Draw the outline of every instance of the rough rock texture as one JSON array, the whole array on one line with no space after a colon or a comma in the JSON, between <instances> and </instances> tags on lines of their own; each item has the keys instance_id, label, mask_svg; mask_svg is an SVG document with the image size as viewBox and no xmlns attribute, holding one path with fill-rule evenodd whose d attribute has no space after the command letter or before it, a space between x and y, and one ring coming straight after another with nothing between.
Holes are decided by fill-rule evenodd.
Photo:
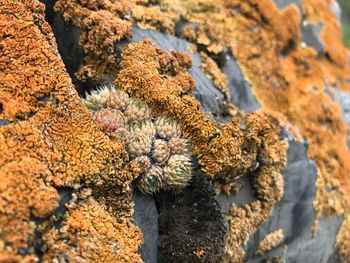
<instances>
[{"instance_id":1,"label":"rough rock texture","mask_svg":"<svg viewBox=\"0 0 350 263\"><path fill-rule=\"evenodd\" d=\"M289 145L287 166L283 173L285 185L285 193L283 199L276 206L269 220L261 226L255 235L251 237L247 245L247 257L252 262L259 262L263 259L267 259L275 257L280 257L284 258L286 262L305 262L310 259L314 262L338 262L338 257L337 253L334 249L335 245L335 238L339 229L342 219L336 215L331 218L321 218L316 233L313 234L316 215L313 209L313 205L316 189L315 185L316 179L316 167L314 163L308 159L306 153L307 147L306 142L298 143L290 140ZM255 257L253 254L259 241L263 239L268 233L278 229L282 229L284 234L284 241L275 249L261 257Z\"/></svg>"},{"instance_id":2,"label":"rough rock texture","mask_svg":"<svg viewBox=\"0 0 350 263\"><path fill-rule=\"evenodd\" d=\"M54 216L59 209L60 196L57 190L68 187L78 189L88 185L93 188L92 195L102 205L107 198L102 192L107 192L114 195L106 205L109 216L118 216L119 223L123 226L127 224L134 229L135 239L124 238L125 242L130 242L130 249L124 255L138 259L137 249L142 238L139 231L130 220L132 206L131 202L130 183L135 172L131 172L132 165L127 165L125 161L125 153L120 144L110 142L94 123L90 115L75 90L60 58L52 32L44 17L44 5L36 1L19 1L15 3L3 0L0 4L0 100L1 106L0 117L3 121L0 130L0 220L1 238L0 261L9 262L27 261L32 262L42 257L47 251L47 244L54 240L48 237L44 243L40 238L51 228L66 227L66 221L61 224L61 218ZM83 255L88 249L91 240L75 245ZM78 234L85 222L77 220L74 225ZM95 251L95 256L104 257L104 250ZM90 223L93 228L97 221ZM86 213L93 212L85 208ZM60 195L63 201L65 195ZM113 232L114 226L109 226ZM107 190L112 184L113 188Z\"/></svg>"},{"instance_id":3,"label":"rough rock texture","mask_svg":"<svg viewBox=\"0 0 350 263\"><path fill-rule=\"evenodd\" d=\"M348 215L347 201L349 154L345 144L347 136L342 114L346 114L346 102L341 112L338 102L330 97L333 87L342 102L347 97L349 72L346 51L340 42L337 18L333 13L334 0L286 1L257 0L239 1L166 1L83 1L59 0L55 9L62 15L54 14L52 2L45 1L48 7L46 14L53 27L60 53L78 92L82 95L102 78L114 81L116 85L147 101L155 113L167 113L180 121L202 167L195 167L193 183L180 194L162 192L153 197L134 192L135 210L134 219L144 233L145 242L140 251L145 262L170 261L193 262L215 262L220 256L223 262L272 260L336 262L335 234L341 258L346 262L349 251L349 223L346 219L338 233L342 218L333 214ZM0 196L10 196L16 203L12 206L20 209L9 216L0 213L1 231L7 233L1 255L8 259L35 258L36 254L49 261L54 258L72 261L102 259L109 261L141 261L135 252L141 241L140 234L130 220L132 209L130 183L137 174L137 167L127 165L124 149L118 144L111 143L92 122L90 115L82 105L57 57L54 42L51 35L46 46L43 41L24 44L23 52L37 48L28 59L9 67L7 55L0 58L5 75L0 75L6 86L0 90L0 101L3 106L0 115L3 140L0 177L6 183L0 192ZM41 36L51 32L43 18L43 9L33 11L33 1L20 1L18 10L10 5L0 6L5 28L0 44L18 51L10 53L12 62L21 57L16 39L26 39L27 35ZM260 241L276 229L283 229L285 237L283 243L260 257L255 257L254 253ZM51 217L59 208L59 187L74 187L79 198L72 201L67 210L60 212L59 220ZM213 198L213 188L210 177L218 190L235 191L228 196L218 195L221 210L227 214L228 229L226 245L222 243L226 233L222 214ZM280 125L285 127L280 138L289 141L288 162L282 178L280 172L284 163L285 144L278 139ZM127 250L125 255L116 252L114 238L118 234ZM309 141L308 156L316 161L317 168L306 158L306 147L302 135ZM23 195L11 175L16 175L28 193ZM19 16L11 16L14 10L21 15L28 14L30 19L18 22ZM36 55L44 53L49 51L50 64ZM22 179L28 174L36 178L34 185ZM216 246L205 241L208 236L218 239ZM32 61L41 61L42 73L33 65ZM35 85L30 81L32 72L36 72ZM92 243L100 245L91 250L85 249ZM205 199L198 207L194 205L197 199ZM10 230L9 221L20 227ZM167 32L173 36L139 27ZM131 18L139 22L131 28ZM39 228L28 220L42 223ZM16 230L27 234L19 238ZM85 187L92 189L92 193L83 192ZM260 113L244 114L259 109ZM189 246L182 246L184 237ZM200 195L203 189L207 190L207 195ZM74 249L66 243L79 245ZM201 168L211 177L202 175ZM213 217L208 218L209 211L213 211ZM178 246L173 251L169 244ZM322 214L333 215L329 219ZM24 147L18 148L19 141ZM99 221L108 222L106 226Z\"/></svg>"}]
</instances>

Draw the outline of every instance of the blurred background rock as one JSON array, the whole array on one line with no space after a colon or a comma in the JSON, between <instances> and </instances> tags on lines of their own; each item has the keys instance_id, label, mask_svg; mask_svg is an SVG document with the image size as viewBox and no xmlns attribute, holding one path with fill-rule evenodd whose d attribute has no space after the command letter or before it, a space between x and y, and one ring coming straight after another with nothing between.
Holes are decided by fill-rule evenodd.
<instances>
[{"instance_id":1,"label":"blurred background rock","mask_svg":"<svg viewBox=\"0 0 350 263\"><path fill-rule=\"evenodd\" d=\"M350 47L350 0L338 0L339 3L342 9L342 23L343 39L345 44L349 49Z\"/></svg>"}]
</instances>

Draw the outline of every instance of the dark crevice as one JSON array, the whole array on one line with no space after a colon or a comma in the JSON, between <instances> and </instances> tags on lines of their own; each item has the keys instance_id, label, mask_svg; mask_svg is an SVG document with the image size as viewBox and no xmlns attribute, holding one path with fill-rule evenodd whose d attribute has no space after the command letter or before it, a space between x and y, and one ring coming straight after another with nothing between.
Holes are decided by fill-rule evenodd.
<instances>
[{"instance_id":1,"label":"dark crevice","mask_svg":"<svg viewBox=\"0 0 350 263\"><path fill-rule=\"evenodd\" d=\"M36 100L42 102L46 103L50 100L51 96L49 95L45 95L41 97Z\"/></svg>"},{"instance_id":2,"label":"dark crevice","mask_svg":"<svg viewBox=\"0 0 350 263\"><path fill-rule=\"evenodd\" d=\"M39 262L42 262L44 254L47 249L46 245L43 239L43 235L53 227L59 229L63 220L64 220L64 216L67 210L66 204L68 204L72 198L73 192L74 194L74 189L66 187L57 188L58 193L60 197L59 205L57 209L51 214L45 217L41 218L35 216L31 213L30 217L30 221L36 222L37 227L34 234L34 241L33 246L35 253L39 259Z\"/></svg>"},{"instance_id":3,"label":"dark crevice","mask_svg":"<svg viewBox=\"0 0 350 263\"><path fill-rule=\"evenodd\" d=\"M45 6L45 18L47 22L51 25L53 21L54 17L54 6L56 2L56 0L40 0Z\"/></svg>"},{"instance_id":4,"label":"dark crevice","mask_svg":"<svg viewBox=\"0 0 350 263\"><path fill-rule=\"evenodd\" d=\"M296 44L294 40L290 39L292 40L288 40L290 41L282 48L281 53L282 56L286 56L292 51L296 48Z\"/></svg>"}]
</instances>

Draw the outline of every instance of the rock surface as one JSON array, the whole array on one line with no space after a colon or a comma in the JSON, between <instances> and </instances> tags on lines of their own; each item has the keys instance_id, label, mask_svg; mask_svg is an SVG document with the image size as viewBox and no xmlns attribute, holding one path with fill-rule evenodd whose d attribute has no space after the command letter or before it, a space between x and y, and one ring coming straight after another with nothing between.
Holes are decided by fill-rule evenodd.
<instances>
[{"instance_id":1,"label":"rock surface","mask_svg":"<svg viewBox=\"0 0 350 263\"><path fill-rule=\"evenodd\" d=\"M144 262L218 262L225 243L225 239L228 233L225 218L232 204L240 206L257 200L257 194L251 182L254 172L240 180L241 187L239 193L230 195L220 194L215 196L214 188L208 176L200 172L200 167L196 166L193 170L194 177L189 186L177 193L162 191L150 197L133 190L133 200L135 204L134 221L143 233L144 242L139 251ZM289 262L338 262L338 256L335 249L336 237L343 219L335 215L329 218L323 217L319 219L319 224L314 237L312 231L316 216L313 205L316 193L317 168L315 164L308 159L307 144L304 139L300 142L284 129L281 133L281 138L289 142L287 165L283 173L284 185L284 197L275 207L272 214L265 223L260 226L257 232L252 235L245 246L246 253L245 260L251 262L268 262L278 260ZM219 68L226 76L230 99L214 85L214 81L203 71L200 50L191 51L192 43L179 37L179 31L187 23L181 20L177 25L175 36L153 30L143 30L137 25L133 24L133 36L123 40L115 46L115 55L119 60L123 49L128 44L148 39L163 50L174 51L182 51L192 57L193 64L189 71L197 86L192 93L199 102L201 108L207 116L219 123L227 123L232 122L227 103L231 103L247 114L263 108L266 101L262 104L248 81L247 71L242 68L242 58L235 58L227 48L211 56L217 63ZM94 88L96 82L81 83L75 74L84 62L84 50L78 45L82 30L64 21L60 15L53 12L54 1L43 0L47 7L46 17L53 29L61 57L78 93L83 97L86 92ZM304 20L300 25L301 40L311 47L321 56L327 54L327 44L320 34L324 28L322 23L310 24ZM255 251L260 241L268 234L282 228L284 235L282 243L262 256L256 256ZM345 119L349 124L349 93L336 88L334 96L340 101ZM95 215L96 219L106 217L115 225L114 218L110 216L108 208L92 200L88 207L97 207L102 213ZM302 1L282 0L274 0L278 7L282 9L294 3L302 11ZM70 201L70 193L63 192L57 213L66 213L62 209L62 202ZM289 52L289 44L284 43L283 56ZM107 186L98 190L102 192L109 191L113 181ZM107 203L114 198L109 199L105 200L103 194L99 201ZM5 126L9 124L6 120L0 120L0 126ZM279 90L283 87L273 87ZM88 214L83 208L83 214ZM272 87L275 82L271 79ZM53 252L56 248L50 248ZM61 255L58 249L57 255Z\"/></svg>"}]
</instances>

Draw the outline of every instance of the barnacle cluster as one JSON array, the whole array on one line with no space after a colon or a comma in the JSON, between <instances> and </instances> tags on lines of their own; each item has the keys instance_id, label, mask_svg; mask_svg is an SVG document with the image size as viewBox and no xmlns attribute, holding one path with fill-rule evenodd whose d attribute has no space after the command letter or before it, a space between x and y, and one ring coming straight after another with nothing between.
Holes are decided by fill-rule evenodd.
<instances>
[{"instance_id":1,"label":"barnacle cluster","mask_svg":"<svg viewBox=\"0 0 350 263\"><path fill-rule=\"evenodd\" d=\"M191 178L191 157L189 143L186 139L181 138L181 129L179 123L175 120L166 116L153 117L150 109L145 102L138 98L129 96L127 92L116 88L111 82L103 85L97 89L86 95L85 104L93 113L95 121L110 138L118 141L123 144L129 155L129 158L135 162L140 167L140 175L136 181L137 187L144 193L150 194L157 191L161 188L166 189L173 188L178 189L186 186Z\"/></svg>"}]
</instances>

